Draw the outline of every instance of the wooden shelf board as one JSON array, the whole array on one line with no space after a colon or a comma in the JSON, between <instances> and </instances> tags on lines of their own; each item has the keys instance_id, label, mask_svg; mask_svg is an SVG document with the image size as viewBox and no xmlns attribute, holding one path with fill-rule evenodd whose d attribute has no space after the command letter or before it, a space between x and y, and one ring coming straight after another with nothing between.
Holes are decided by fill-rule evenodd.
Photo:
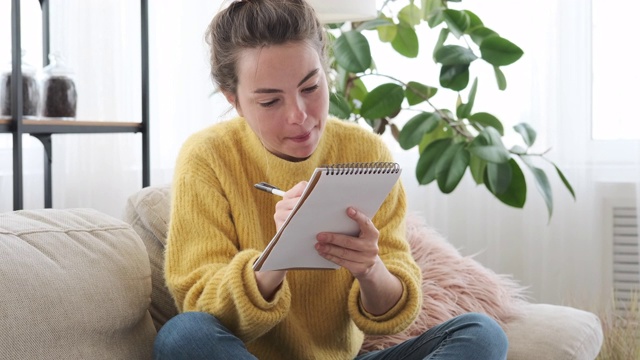
<instances>
[{"instance_id":1,"label":"wooden shelf board","mask_svg":"<svg viewBox=\"0 0 640 360\"><path fill-rule=\"evenodd\" d=\"M6 133L10 132L11 126L11 120L9 119L0 119L0 133Z\"/></svg>"},{"instance_id":2,"label":"wooden shelf board","mask_svg":"<svg viewBox=\"0 0 640 360\"><path fill-rule=\"evenodd\" d=\"M142 123L130 122L108 121L65 120L52 120L24 119L22 123L22 132L30 134L59 134L82 133L86 134L95 133L134 133L142 131ZM12 119L0 119L0 132L11 132Z\"/></svg>"}]
</instances>

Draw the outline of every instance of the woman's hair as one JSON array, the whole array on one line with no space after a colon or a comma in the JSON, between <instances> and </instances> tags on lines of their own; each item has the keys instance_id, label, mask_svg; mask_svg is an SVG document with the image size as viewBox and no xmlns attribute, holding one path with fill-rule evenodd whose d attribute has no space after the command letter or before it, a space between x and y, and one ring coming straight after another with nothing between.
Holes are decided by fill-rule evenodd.
<instances>
[{"instance_id":1,"label":"woman's hair","mask_svg":"<svg viewBox=\"0 0 640 360\"><path fill-rule=\"evenodd\" d=\"M228 7L216 14L207 29L206 39L210 47L211 76L220 91L236 94L238 81L237 68L237 62L240 54L243 50L283 44L290 42L305 42L316 50L325 71L327 70L326 49L326 39L324 30L320 23L312 6L304 0L235 0Z\"/></svg>"}]
</instances>

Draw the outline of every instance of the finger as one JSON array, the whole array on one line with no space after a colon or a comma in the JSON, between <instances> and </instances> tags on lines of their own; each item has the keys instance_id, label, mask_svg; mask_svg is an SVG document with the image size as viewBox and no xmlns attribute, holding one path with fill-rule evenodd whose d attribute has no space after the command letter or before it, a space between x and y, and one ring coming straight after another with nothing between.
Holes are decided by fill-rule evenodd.
<instances>
[{"instance_id":1,"label":"finger","mask_svg":"<svg viewBox=\"0 0 640 360\"><path fill-rule=\"evenodd\" d=\"M358 238L346 235L333 233L320 233L317 237L320 251L327 254L341 258L348 259L358 262L366 262L368 258L373 258L377 256L379 251L376 239L368 239Z\"/></svg>"},{"instance_id":2,"label":"finger","mask_svg":"<svg viewBox=\"0 0 640 360\"><path fill-rule=\"evenodd\" d=\"M285 192L285 194L284 198L287 199L291 199L295 198L296 199L300 197L304 191L308 183L307 181L301 181L292 187L292 188Z\"/></svg>"},{"instance_id":3,"label":"finger","mask_svg":"<svg viewBox=\"0 0 640 360\"><path fill-rule=\"evenodd\" d=\"M350 266L347 264L363 264L368 263L371 256L363 252L339 246L326 242L319 242L314 246L320 255L328 260L345 267Z\"/></svg>"},{"instance_id":4,"label":"finger","mask_svg":"<svg viewBox=\"0 0 640 360\"><path fill-rule=\"evenodd\" d=\"M368 217L363 213L359 211L352 207L347 208L347 215L351 218L358 223L360 230L360 238L373 238L378 239L379 235L379 232L369 217Z\"/></svg>"}]
</instances>

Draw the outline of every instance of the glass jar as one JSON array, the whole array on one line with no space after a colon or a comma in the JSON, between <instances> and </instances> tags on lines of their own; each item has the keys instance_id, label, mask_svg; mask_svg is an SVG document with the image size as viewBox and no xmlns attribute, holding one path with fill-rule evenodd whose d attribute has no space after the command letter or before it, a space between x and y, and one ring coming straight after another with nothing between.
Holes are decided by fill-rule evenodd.
<instances>
[{"instance_id":1,"label":"glass jar","mask_svg":"<svg viewBox=\"0 0 640 360\"><path fill-rule=\"evenodd\" d=\"M73 119L76 117L77 102L77 93L74 78L74 74L69 68L65 66L62 56L56 53L49 55L50 64L43 69L42 88L42 94L43 98L41 115L46 118Z\"/></svg>"},{"instance_id":2,"label":"glass jar","mask_svg":"<svg viewBox=\"0 0 640 360\"><path fill-rule=\"evenodd\" d=\"M36 69L24 61L26 51L22 51L22 81L23 103L23 116L35 118L38 114L40 100L38 84L36 77ZM0 75L0 115L3 117L12 117L12 112L11 95L12 69L11 62L2 67Z\"/></svg>"}]
</instances>

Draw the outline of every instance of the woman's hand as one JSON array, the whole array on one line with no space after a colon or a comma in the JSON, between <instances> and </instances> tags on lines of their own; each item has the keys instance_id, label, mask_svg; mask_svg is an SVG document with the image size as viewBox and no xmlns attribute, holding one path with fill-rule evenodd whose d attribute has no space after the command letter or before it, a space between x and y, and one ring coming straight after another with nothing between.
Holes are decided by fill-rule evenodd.
<instances>
[{"instance_id":1,"label":"woman's hand","mask_svg":"<svg viewBox=\"0 0 640 360\"><path fill-rule=\"evenodd\" d=\"M368 276L371 271L375 266L382 265L379 256L378 242L379 232L371 220L362 213L353 208L346 209L348 216L358 223L360 229L360 233L357 237L334 233L321 233L317 235L316 249L320 255L328 260L349 270L358 279Z\"/></svg>"},{"instance_id":2,"label":"woman's hand","mask_svg":"<svg viewBox=\"0 0 640 360\"><path fill-rule=\"evenodd\" d=\"M401 297L403 289L399 280L389 272L379 256L378 242L380 233L371 220L364 214L353 208L349 208L346 213L350 218L357 222L360 228L360 233L357 237L334 233L321 233L317 235L316 249L320 255L328 260L349 270L355 278L359 281L361 289L360 293L363 306L370 313L376 315L382 315L392 308Z\"/></svg>"},{"instance_id":3,"label":"woman's hand","mask_svg":"<svg viewBox=\"0 0 640 360\"><path fill-rule=\"evenodd\" d=\"M307 185L307 181L302 181L286 192L282 200L277 202L274 218L276 229L280 229L284 222L302 194ZM256 271L255 274L258 288L263 297L268 301L272 300L274 295L283 282L287 272L286 270L276 270L274 271Z\"/></svg>"},{"instance_id":4,"label":"woman's hand","mask_svg":"<svg viewBox=\"0 0 640 360\"><path fill-rule=\"evenodd\" d=\"M281 200L277 202L275 209L274 219L276 227L276 230L279 230L283 224L298 201L303 192L307 185L307 181L301 181L293 187L287 191L286 191L284 196Z\"/></svg>"}]
</instances>

